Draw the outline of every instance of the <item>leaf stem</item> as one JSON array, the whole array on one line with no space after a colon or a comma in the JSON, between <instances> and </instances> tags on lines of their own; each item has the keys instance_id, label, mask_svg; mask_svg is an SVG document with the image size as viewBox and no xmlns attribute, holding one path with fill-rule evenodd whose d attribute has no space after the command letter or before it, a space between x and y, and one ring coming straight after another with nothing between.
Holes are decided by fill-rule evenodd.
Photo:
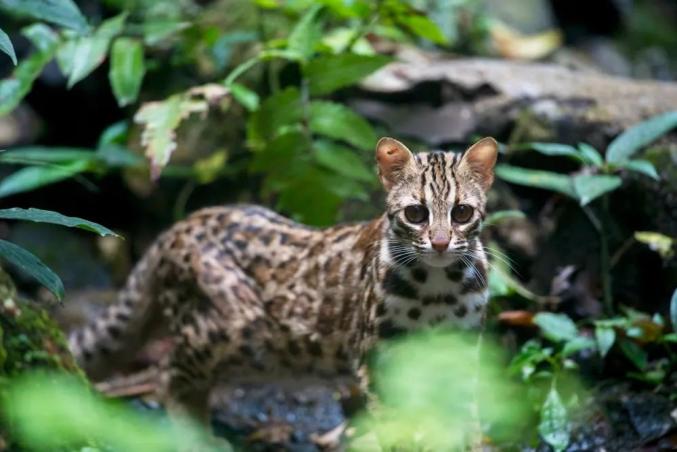
<instances>
[{"instance_id":1,"label":"leaf stem","mask_svg":"<svg viewBox=\"0 0 677 452\"><path fill-rule=\"evenodd\" d=\"M611 286L611 270L608 239L603 220L599 219L591 208L587 206L583 206L583 211L588 217L591 223L599 235L600 247L600 276L602 285L604 310L607 315L612 315L614 314ZM608 196L603 194L602 202L603 215L606 216L608 212Z\"/></svg>"}]
</instances>

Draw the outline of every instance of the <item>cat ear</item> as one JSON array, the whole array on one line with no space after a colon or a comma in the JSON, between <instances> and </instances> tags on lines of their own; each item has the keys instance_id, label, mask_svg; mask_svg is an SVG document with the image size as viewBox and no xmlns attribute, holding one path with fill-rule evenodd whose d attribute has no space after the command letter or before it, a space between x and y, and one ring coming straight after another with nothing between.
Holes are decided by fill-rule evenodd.
<instances>
[{"instance_id":1,"label":"cat ear","mask_svg":"<svg viewBox=\"0 0 677 452\"><path fill-rule=\"evenodd\" d=\"M378 166L378 171L380 179L384 187L388 192L403 176L405 171L413 163L413 155L409 149L402 143L392 138L386 137L382 137L378 142L376 146L376 158Z\"/></svg>"},{"instance_id":2,"label":"cat ear","mask_svg":"<svg viewBox=\"0 0 677 452\"><path fill-rule=\"evenodd\" d=\"M461 166L467 168L471 172L482 187L484 191L488 191L493 182L494 176L494 167L497 159L498 149L498 143L492 137L484 137L466 150L461 161Z\"/></svg>"}]
</instances>

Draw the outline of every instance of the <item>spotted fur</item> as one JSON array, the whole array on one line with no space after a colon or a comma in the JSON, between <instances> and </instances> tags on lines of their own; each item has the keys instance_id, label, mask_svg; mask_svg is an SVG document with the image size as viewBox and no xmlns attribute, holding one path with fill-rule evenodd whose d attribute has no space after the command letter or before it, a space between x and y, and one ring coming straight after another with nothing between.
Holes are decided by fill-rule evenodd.
<instances>
[{"instance_id":1,"label":"spotted fur","mask_svg":"<svg viewBox=\"0 0 677 452\"><path fill-rule=\"evenodd\" d=\"M133 355L134 348L156 334L169 334L174 340L174 349L166 364L166 394L169 407L176 412L205 419L208 391L217 380L240 382L262 377L279 379L303 374L319 376L354 375L366 353L378 340L423 327L442 324L471 328L480 325L487 300L487 261L478 236L495 157L495 142L480 142L463 154L439 152L412 154L400 142L383 138L377 147L378 172L388 192L385 214L370 222L317 229L298 224L260 206L215 207L198 211L160 236L133 270L115 305L88 327L72 333L69 345L80 363L93 378L102 378L121 361ZM424 205L430 215L424 224L411 224L403 211L411 204ZM450 211L461 203L474 207L472 220L460 225L451 220ZM449 238L447 249L437 252L430 245L436 234Z\"/></svg>"}]
</instances>

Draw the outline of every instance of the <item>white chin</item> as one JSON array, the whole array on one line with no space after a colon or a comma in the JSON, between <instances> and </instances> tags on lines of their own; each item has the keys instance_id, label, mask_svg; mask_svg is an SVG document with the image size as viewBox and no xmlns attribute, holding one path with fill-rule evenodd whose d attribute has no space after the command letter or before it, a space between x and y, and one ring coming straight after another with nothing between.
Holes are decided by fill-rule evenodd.
<instances>
[{"instance_id":1,"label":"white chin","mask_svg":"<svg viewBox=\"0 0 677 452\"><path fill-rule=\"evenodd\" d=\"M432 267L446 267L452 264L456 260L454 256L449 253L434 255L427 255L421 256L421 261L425 264Z\"/></svg>"}]
</instances>

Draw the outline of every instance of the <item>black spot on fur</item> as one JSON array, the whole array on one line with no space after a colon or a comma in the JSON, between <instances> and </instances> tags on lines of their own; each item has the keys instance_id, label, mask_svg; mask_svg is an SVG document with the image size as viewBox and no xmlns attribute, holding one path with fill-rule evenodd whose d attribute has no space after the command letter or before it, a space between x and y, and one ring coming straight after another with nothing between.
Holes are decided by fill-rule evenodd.
<instances>
[{"instance_id":1,"label":"black spot on fur","mask_svg":"<svg viewBox=\"0 0 677 452\"><path fill-rule=\"evenodd\" d=\"M412 269L412 276L416 281L420 283L424 283L426 281L427 277L427 272L423 269L419 267Z\"/></svg>"},{"instance_id":2,"label":"black spot on fur","mask_svg":"<svg viewBox=\"0 0 677 452\"><path fill-rule=\"evenodd\" d=\"M121 331L119 327L116 325L109 325L107 328L107 332L111 339L119 339L121 335Z\"/></svg>"},{"instance_id":3,"label":"black spot on fur","mask_svg":"<svg viewBox=\"0 0 677 452\"><path fill-rule=\"evenodd\" d=\"M314 357L321 357L323 352L322 347L320 343L316 341L308 340L306 346L307 349L309 354Z\"/></svg>"},{"instance_id":4,"label":"black spot on fur","mask_svg":"<svg viewBox=\"0 0 677 452\"><path fill-rule=\"evenodd\" d=\"M443 299L445 304L449 305L453 305L457 303L457 301L456 297L452 294L446 294Z\"/></svg>"},{"instance_id":5,"label":"black spot on fur","mask_svg":"<svg viewBox=\"0 0 677 452\"><path fill-rule=\"evenodd\" d=\"M385 304L386 303L381 303L377 305L376 313L377 317L381 317L387 314L387 310Z\"/></svg>"},{"instance_id":6,"label":"black spot on fur","mask_svg":"<svg viewBox=\"0 0 677 452\"><path fill-rule=\"evenodd\" d=\"M402 334L406 332L404 328L397 326L390 320L386 320L379 325L379 337L384 338L391 338Z\"/></svg>"},{"instance_id":7,"label":"black spot on fur","mask_svg":"<svg viewBox=\"0 0 677 452\"><path fill-rule=\"evenodd\" d=\"M418 308L411 308L408 312L407 314L409 318L413 320L417 320L420 318L421 314L421 310Z\"/></svg>"},{"instance_id":8,"label":"black spot on fur","mask_svg":"<svg viewBox=\"0 0 677 452\"><path fill-rule=\"evenodd\" d=\"M301 350L299 346L295 341L291 340L288 343L288 349L289 353L295 356L299 354L300 354Z\"/></svg>"},{"instance_id":9,"label":"black spot on fur","mask_svg":"<svg viewBox=\"0 0 677 452\"><path fill-rule=\"evenodd\" d=\"M464 317L467 313L467 307L464 305L460 305L454 310L454 314L459 318L460 318Z\"/></svg>"},{"instance_id":10,"label":"black spot on fur","mask_svg":"<svg viewBox=\"0 0 677 452\"><path fill-rule=\"evenodd\" d=\"M386 273L383 284L383 288L387 293L405 298L416 299L418 294L415 288L405 280L394 270L390 269Z\"/></svg>"}]
</instances>

